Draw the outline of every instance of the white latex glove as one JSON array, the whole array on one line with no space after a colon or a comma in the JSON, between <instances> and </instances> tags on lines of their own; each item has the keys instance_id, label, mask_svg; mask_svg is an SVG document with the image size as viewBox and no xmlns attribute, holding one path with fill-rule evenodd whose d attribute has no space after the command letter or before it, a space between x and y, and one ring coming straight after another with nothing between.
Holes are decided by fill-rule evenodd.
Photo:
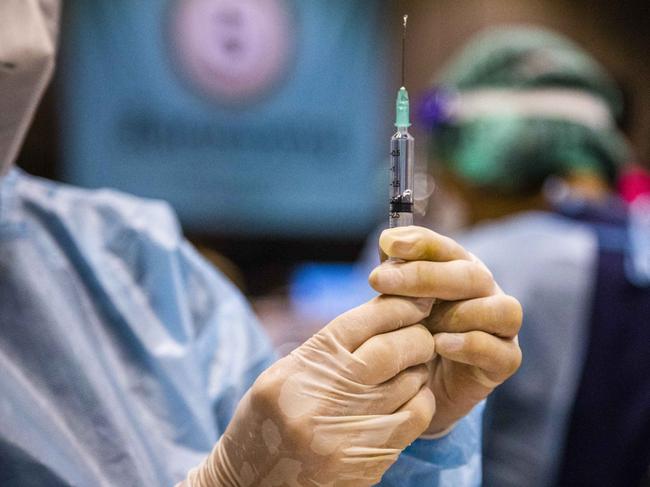
<instances>
[{"instance_id":1,"label":"white latex glove","mask_svg":"<svg viewBox=\"0 0 650 487\"><path fill-rule=\"evenodd\" d=\"M375 484L408 444L425 432L436 434L447 429L516 369L522 356L515 339L521 320L521 310L516 300L502 294L486 267L453 241L417 226L385 232L380 241L384 254L411 262L389 262L377 268L370 277L371 285L385 294L340 316L311 339L262 374L242 400L228 428L206 461L190 473L185 485L205 487L218 486L365 486ZM433 350L439 345L439 357Z\"/></svg>"},{"instance_id":2,"label":"white latex glove","mask_svg":"<svg viewBox=\"0 0 650 487\"><path fill-rule=\"evenodd\" d=\"M280 360L262 374L242 400L231 423L207 460L188 475L186 486L365 486L375 484L404 449L430 425L435 407L432 393L426 386L429 376L427 365L434 356L434 338L425 327L416 323L429 315L432 300L381 296L340 316L288 356Z\"/></svg>"},{"instance_id":3,"label":"white latex glove","mask_svg":"<svg viewBox=\"0 0 650 487\"><path fill-rule=\"evenodd\" d=\"M484 264L454 241L425 228L411 226L386 230L380 237L381 258L392 257L403 262L388 261L374 270L370 277L370 283L378 292L404 296L437 298L430 316L423 322L434 335L437 355L430 365L431 375L428 385L436 399L436 412L426 434L436 436L447 431L477 404L488 396L494 388L511 376L518 368L523 358L516 337L522 322L522 309L516 299L503 293Z\"/></svg>"}]
</instances>

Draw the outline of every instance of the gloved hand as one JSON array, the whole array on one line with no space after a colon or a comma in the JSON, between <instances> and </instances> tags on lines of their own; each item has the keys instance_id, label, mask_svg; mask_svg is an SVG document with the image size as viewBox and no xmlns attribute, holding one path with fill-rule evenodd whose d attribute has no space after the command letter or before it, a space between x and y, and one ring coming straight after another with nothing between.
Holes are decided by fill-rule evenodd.
<instances>
[{"instance_id":1,"label":"gloved hand","mask_svg":"<svg viewBox=\"0 0 650 487\"><path fill-rule=\"evenodd\" d=\"M427 366L434 354L434 338L425 327L417 323L430 314L432 300L381 296L340 316L289 355L277 362L261 375L241 401L230 424L206 461L187 476L186 486L364 486L376 483L405 447L417 438L430 424L434 410L433 396L426 384L429 378Z\"/></svg>"},{"instance_id":2,"label":"gloved hand","mask_svg":"<svg viewBox=\"0 0 650 487\"><path fill-rule=\"evenodd\" d=\"M436 356L429 365L431 373L428 385L437 402L435 414L426 434L436 436L447 431L497 386L513 374L519 367L522 357L517 338L522 319L521 306L516 299L503 293L494 281L490 272L479 260L452 240L424 228L412 226L387 230L379 237L382 260L391 257L371 273L369 280L375 291L389 295L436 298L431 315L423 322L434 335Z\"/></svg>"},{"instance_id":3,"label":"gloved hand","mask_svg":"<svg viewBox=\"0 0 650 487\"><path fill-rule=\"evenodd\" d=\"M383 233L380 243L387 255L419 262L387 263L374 271L370 279L374 287L393 296L383 295L338 317L303 345L263 373L242 400L227 430L204 463L189 474L186 485L205 487L211 486L336 485L364 486L375 484L407 445L427 430L437 433L447 428L485 397L494 386L516 368L520 356L515 338L501 339L488 333L516 335L521 319L520 307L512 298L502 297L487 268L450 240L416 226ZM441 356L435 357L434 343L439 343ZM461 347L452 339L457 336L462 338ZM436 335L420 324L424 320Z\"/></svg>"}]
</instances>

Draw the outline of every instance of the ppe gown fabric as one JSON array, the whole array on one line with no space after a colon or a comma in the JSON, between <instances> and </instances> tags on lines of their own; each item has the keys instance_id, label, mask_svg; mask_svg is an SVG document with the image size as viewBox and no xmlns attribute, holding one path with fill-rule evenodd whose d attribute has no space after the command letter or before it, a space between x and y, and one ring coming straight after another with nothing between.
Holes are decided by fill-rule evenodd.
<instances>
[{"instance_id":1,"label":"ppe gown fabric","mask_svg":"<svg viewBox=\"0 0 650 487\"><path fill-rule=\"evenodd\" d=\"M166 204L135 198L108 190L86 191L34 178L14 169L0 181L0 416L0 485L63 485L175 485L207 455L227 425L241 396L275 357L271 347L242 296L183 240L174 216ZM418 440L402 454L380 485L480 485L480 422L482 409L480 405L447 436L438 440Z\"/></svg>"},{"instance_id":2,"label":"ppe gown fabric","mask_svg":"<svg viewBox=\"0 0 650 487\"><path fill-rule=\"evenodd\" d=\"M579 387L588 341L589 315L591 308L597 258L597 239L589 227L560 215L543 212L528 212L478 226L459 238L460 242L480 258L490 269L504 291L518 299L524 311L523 325L518 337L525 358L518 372L494 391L487 401L484 435L484 486L517 486L543 487L555 484L571 416L571 410Z\"/></svg>"},{"instance_id":3,"label":"ppe gown fabric","mask_svg":"<svg viewBox=\"0 0 650 487\"><path fill-rule=\"evenodd\" d=\"M35 179L14 170L2 181L0 211L0 485L122 485L174 485L209 452L227 424L239 400L260 372L274 360L272 349L243 298L181 238L175 219L165 204L140 200L108 191L86 192Z\"/></svg>"}]
</instances>

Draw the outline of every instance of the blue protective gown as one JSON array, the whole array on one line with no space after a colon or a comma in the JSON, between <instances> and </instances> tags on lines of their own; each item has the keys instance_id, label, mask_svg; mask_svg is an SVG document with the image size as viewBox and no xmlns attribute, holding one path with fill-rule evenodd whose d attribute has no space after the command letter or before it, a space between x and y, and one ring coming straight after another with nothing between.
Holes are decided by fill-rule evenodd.
<instances>
[{"instance_id":1,"label":"blue protective gown","mask_svg":"<svg viewBox=\"0 0 650 487\"><path fill-rule=\"evenodd\" d=\"M14 169L0 181L0 485L172 486L205 457L226 427L241 396L275 357L271 346L243 297L183 239L175 218L166 203L139 199L109 190L87 191L35 178ZM416 440L385 476L382 485L418 486L453 485L478 485L480 476L480 419L482 407L478 407L442 440Z\"/></svg>"}]
</instances>

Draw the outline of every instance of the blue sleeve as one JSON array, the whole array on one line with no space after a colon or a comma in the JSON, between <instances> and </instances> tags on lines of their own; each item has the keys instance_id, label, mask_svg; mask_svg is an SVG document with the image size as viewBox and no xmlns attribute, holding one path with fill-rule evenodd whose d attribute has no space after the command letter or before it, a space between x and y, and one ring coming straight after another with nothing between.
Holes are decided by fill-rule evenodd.
<instances>
[{"instance_id":1,"label":"blue sleeve","mask_svg":"<svg viewBox=\"0 0 650 487\"><path fill-rule=\"evenodd\" d=\"M436 440L417 440L404 451L393 466L387 471L379 485L383 487L472 487L481 485L481 427L484 402L472 409L469 415L462 419L448 435Z\"/></svg>"},{"instance_id":2,"label":"blue sleeve","mask_svg":"<svg viewBox=\"0 0 650 487\"><path fill-rule=\"evenodd\" d=\"M181 258L187 298L195 335L194 348L199 367L204 375L204 383L210 400L218 431L223 432L231 419L239 401L260 374L277 359L270 342L249 305L238 289L196 251L187 241L181 245Z\"/></svg>"}]
</instances>

